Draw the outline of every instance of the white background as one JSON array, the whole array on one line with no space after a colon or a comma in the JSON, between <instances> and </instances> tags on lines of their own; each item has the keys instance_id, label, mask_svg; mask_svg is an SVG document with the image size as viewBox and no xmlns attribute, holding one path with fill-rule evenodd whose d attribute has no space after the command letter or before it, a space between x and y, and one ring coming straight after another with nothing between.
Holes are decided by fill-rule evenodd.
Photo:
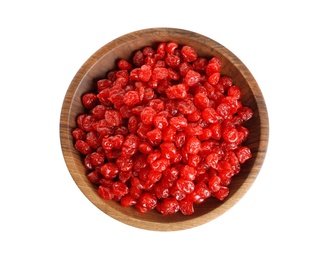
<instances>
[{"instance_id":1,"label":"white background","mask_svg":"<svg viewBox=\"0 0 323 260\"><path fill-rule=\"evenodd\" d=\"M1 67L0 118L0 174L0 259L127 259L294 259L323 259L322 244L323 240L322 179L322 77L323 69L322 6L319 1L157 1L41 1L32 0L28 1L2 1L0 5L0 63ZM84 61L106 43L126 33L150 27L174 27L194 31L218 41L238 56L251 71L261 88L267 104L270 122L270 140L267 157L258 178L248 193L236 206L214 221L186 231L166 232L154 232L134 228L118 222L101 212L86 199L74 183L65 165L60 147L59 134L59 119L62 102L71 80Z\"/></svg>"}]
</instances>

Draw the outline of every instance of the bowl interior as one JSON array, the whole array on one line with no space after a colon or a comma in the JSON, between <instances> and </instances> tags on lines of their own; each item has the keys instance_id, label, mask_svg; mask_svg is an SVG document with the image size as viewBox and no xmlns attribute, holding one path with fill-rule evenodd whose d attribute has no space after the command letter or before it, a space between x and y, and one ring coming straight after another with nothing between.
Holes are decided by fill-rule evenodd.
<instances>
[{"instance_id":1,"label":"bowl interior","mask_svg":"<svg viewBox=\"0 0 323 260\"><path fill-rule=\"evenodd\" d=\"M268 119L266 107L262 94L253 76L242 62L231 52L220 44L206 37L196 33L184 30L168 28L153 28L129 33L110 42L97 51L87 60L74 77L67 91L63 104L61 115L60 128L61 144L64 157L70 173L77 185L88 199L101 210L110 216L126 224L149 230L182 230L203 224L222 214L238 202L251 186L259 172L266 153L268 138ZM195 213L190 216L185 216L179 213L172 215L164 216L153 210L146 214L142 214L132 207L124 208L114 201L104 201L97 194L96 187L89 182L86 176L86 171L80 155L74 148L74 142L71 132L76 126L76 116L84 111L81 102L81 95L95 89L97 80L105 77L108 71L115 68L117 59L130 59L135 51L146 46L155 46L160 42L168 41L174 41L181 45L188 45L194 48L199 56L209 58L216 56L222 61L221 75L226 75L232 78L235 85L239 86L242 92L242 103L254 110L254 116L245 125L251 131L246 143L252 151L253 157L243 165L240 173L234 177L230 185L230 194L225 200L221 202L214 198L210 198L202 204L195 207Z\"/></svg>"}]
</instances>

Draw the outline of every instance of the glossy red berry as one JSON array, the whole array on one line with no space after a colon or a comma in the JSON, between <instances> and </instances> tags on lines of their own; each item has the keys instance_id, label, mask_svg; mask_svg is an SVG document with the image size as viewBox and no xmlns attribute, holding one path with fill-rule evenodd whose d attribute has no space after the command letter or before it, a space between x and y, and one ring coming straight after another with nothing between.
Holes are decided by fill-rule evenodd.
<instances>
[{"instance_id":1,"label":"glossy red berry","mask_svg":"<svg viewBox=\"0 0 323 260\"><path fill-rule=\"evenodd\" d=\"M137 152L140 141L139 137L134 134L129 134L126 138L122 146L121 151L121 155L125 157L130 157L134 155Z\"/></svg>"},{"instance_id":2,"label":"glossy red berry","mask_svg":"<svg viewBox=\"0 0 323 260\"><path fill-rule=\"evenodd\" d=\"M174 54L175 49L178 48L178 44L175 42L167 42L165 46L165 51L169 54Z\"/></svg>"},{"instance_id":3,"label":"glossy red berry","mask_svg":"<svg viewBox=\"0 0 323 260\"><path fill-rule=\"evenodd\" d=\"M186 149L189 154L196 154L200 151L201 147L201 142L197 137L193 136L191 137L187 140Z\"/></svg>"},{"instance_id":4,"label":"glossy red berry","mask_svg":"<svg viewBox=\"0 0 323 260\"><path fill-rule=\"evenodd\" d=\"M114 193L112 189L113 188L102 186L104 185L100 185L98 188L98 193L101 198L107 200L112 200L114 197Z\"/></svg>"},{"instance_id":5,"label":"glossy red berry","mask_svg":"<svg viewBox=\"0 0 323 260\"><path fill-rule=\"evenodd\" d=\"M187 165L183 166L180 170L180 175L182 179L183 177L183 179L192 181L196 178L197 172L194 167L188 166L190 165Z\"/></svg>"},{"instance_id":6,"label":"glossy red berry","mask_svg":"<svg viewBox=\"0 0 323 260\"><path fill-rule=\"evenodd\" d=\"M214 169L217 169L218 159L219 161L219 155L215 153L211 153L206 157L205 161L208 166Z\"/></svg>"},{"instance_id":7,"label":"glossy red berry","mask_svg":"<svg viewBox=\"0 0 323 260\"><path fill-rule=\"evenodd\" d=\"M98 185L100 184L100 181L102 177L101 176L99 172L97 171L94 171L90 172L87 176L88 180L92 183Z\"/></svg>"},{"instance_id":8,"label":"glossy red berry","mask_svg":"<svg viewBox=\"0 0 323 260\"><path fill-rule=\"evenodd\" d=\"M123 97L123 101L127 106L131 107L139 103L140 102L140 98L138 92L136 91L128 91L127 93L126 91L124 98Z\"/></svg>"},{"instance_id":9,"label":"glossy red berry","mask_svg":"<svg viewBox=\"0 0 323 260\"><path fill-rule=\"evenodd\" d=\"M195 185L193 181L192 180L188 180L184 178L180 178L176 181L176 185L178 189L182 192L186 194L188 194L194 191Z\"/></svg>"},{"instance_id":10,"label":"glossy red berry","mask_svg":"<svg viewBox=\"0 0 323 260\"><path fill-rule=\"evenodd\" d=\"M85 141L81 140L77 140L75 144L75 146L76 150L77 150L81 153L85 155L88 154L90 154L92 150L91 148Z\"/></svg>"},{"instance_id":11,"label":"glossy red berry","mask_svg":"<svg viewBox=\"0 0 323 260\"><path fill-rule=\"evenodd\" d=\"M211 192L218 192L220 190L221 180L219 176L215 175L211 176L208 182L208 186Z\"/></svg>"},{"instance_id":12,"label":"glossy red berry","mask_svg":"<svg viewBox=\"0 0 323 260\"><path fill-rule=\"evenodd\" d=\"M201 79L201 75L197 72L193 70L189 70L186 74L184 80L185 84L186 84L191 87L192 86L198 85L197 84L200 80Z\"/></svg>"},{"instance_id":13,"label":"glossy red berry","mask_svg":"<svg viewBox=\"0 0 323 260\"><path fill-rule=\"evenodd\" d=\"M118 68L122 70L131 70L132 68L131 62L130 64L127 60L122 59L118 61Z\"/></svg>"},{"instance_id":14,"label":"glossy red berry","mask_svg":"<svg viewBox=\"0 0 323 260\"><path fill-rule=\"evenodd\" d=\"M117 176L119 172L119 168L118 167L115 163L111 162L109 162L105 164L100 168L100 171L104 178L109 179L113 179Z\"/></svg>"},{"instance_id":15,"label":"glossy red berry","mask_svg":"<svg viewBox=\"0 0 323 260\"><path fill-rule=\"evenodd\" d=\"M144 207L151 210L152 209L154 209L157 205L157 199L154 195L149 192L145 192L141 194L139 198L139 203Z\"/></svg>"},{"instance_id":16,"label":"glossy red berry","mask_svg":"<svg viewBox=\"0 0 323 260\"><path fill-rule=\"evenodd\" d=\"M213 193L212 195L221 201L225 199L229 194L229 188L225 186L220 186L219 190Z\"/></svg>"},{"instance_id":17,"label":"glossy red berry","mask_svg":"<svg viewBox=\"0 0 323 260\"><path fill-rule=\"evenodd\" d=\"M84 131L80 128L75 128L72 132L72 134L75 140L85 140L86 136L86 132Z\"/></svg>"},{"instance_id":18,"label":"glossy red berry","mask_svg":"<svg viewBox=\"0 0 323 260\"><path fill-rule=\"evenodd\" d=\"M187 97L187 92L186 88L184 84L176 84L178 85L174 85L166 89L166 94L169 99L183 99Z\"/></svg>"},{"instance_id":19,"label":"glossy red berry","mask_svg":"<svg viewBox=\"0 0 323 260\"><path fill-rule=\"evenodd\" d=\"M179 201L180 210L183 215L192 215L194 212L194 206L192 202L188 200L184 200L186 199Z\"/></svg>"},{"instance_id":20,"label":"glossy red berry","mask_svg":"<svg viewBox=\"0 0 323 260\"><path fill-rule=\"evenodd\" d=\"M140 118L141 120L144 124L149 125L153 123L153 120L156 114L156 112L153 108L149 107L145 107L144 109L143 107L142 113L141 111Z\"/></svg>"},{"instance_id":21,"label":"glossy red berry","mask_svg":"<svg viewBox=\"0 0 323 260\"><path fill-rule=\"evenodd\" d=\"M118 126L120 125L122 121L122 117L120 112L115 110L107 110L105 113L105 119L107 122L109 127L110 126Z\"/></svg>"},{"instance_id":22,"label":"glossy red berry","mask_svg":"<svg viewBox=\"0 0 323 260\"><path fill-rule=\"evenodd\" d=\"M179 117L172 117L169 122L172 127L173 127L177 130L184 130L187 126L187 120L186 118L182 116L177 116Z\"/></svg>"},{"instance_id":23,"label":"glossy red berry","mask_svg":"<svg viewBox=\"0 0 323 260\"><path fill-rule=\"evenodd\" d=\"M251 158L252 156L251 150L247 147L246 146L242 146L242 147L237 148L235 151L236 154L240 163L242 164L247 160Z\"/></svg>"},{"instance_id":24,"label":"glossy red berry","mask_svg":"<svg viewBox=\"0 0 323 260\"><path fill-rule=\"evenodd\" d=\"M161 203L157 210L159 210L162 215L165 215L174 214L179 211L180 205L179 207L179 202L174 198L168 197L170 198L165 198Z\"/></svg>"},{"instance_id":25,"label":"glossy red berry","mask_svg":"<svg viewBox=\"0 0 323 260\"><path fill-rule=\"evenodd\" d=\"M87 109L91 109L95 107L98 104L99 100L97 96L93 93L88 93L82 96L82 102L83 106Z\"/></svg>"},{"instance_id":26,"label":"glossy red berry","mask_svg":"<svg viewBox=\"0 0 323 260\"><path fill-rule=\"evenodd\" d=\"M160 144L162 140L162 131L160 129L156 128L152 130L146 133L148 134L146 135L148 143L153 146L156 146Z\"/></svg>"},{"instance_id":27,"label":"glossy red berry","mask_svg":"<svg viewBox=\"0 0 323 260\"><path fill-rule=\"evenodd\" d=\"M131 194L127 194L121 198L120 202L121 206L126 207L132 206L136 204L137 203L137 199L133 196Z\"/></svg>"},{"instance_id":28,"label":"glossy red berry","mask_svg":"<svg viewBox=\"0 0 323 260\"><path fill-rule=\"evenodd\" d=\"M196 52L192 47L188 46L183 46L181 49L181 54L182 54L185 61L189 62L193 62L197 60L198 56Z\"/></svg>"},{"instance_id":29,"label":"glossy red berry","mask_svg":"<svg viewBox=\"0 0 323 260\"><path fill-rule=\"evenodd\" d=\"M117 181L113 183L112 188L113 193L115 197L121 197L127 194L129 190L128 189L128 188L125 183L119 182L121 181Z\"/></svg>"}]
</instances>

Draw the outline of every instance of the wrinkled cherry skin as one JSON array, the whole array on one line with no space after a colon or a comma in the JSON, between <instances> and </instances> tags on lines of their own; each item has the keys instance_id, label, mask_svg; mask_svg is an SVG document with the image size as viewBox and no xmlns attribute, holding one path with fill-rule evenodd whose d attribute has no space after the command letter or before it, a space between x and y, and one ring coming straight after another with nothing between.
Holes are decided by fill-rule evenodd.
<instances>
[{"instance_id":1,"label":"wrinkled cherry skin","mask_svg":"<svg viewBox=\"0 0 323 260\"><path fill-rule=\"evenodd\" d=\"M171 41L160 43L156 46L146 46L134 52L132 59L126 60L121 58L116 63L116 68L108 72L105 78L99 79L93 92L84 93L81 97L81 103L87 112L76 116L76 126L71 133L75 141L74 147L81 155L87 172L86 179L96 187L98 194L102 199L118 201L122 207L133 207L144 214L151 210L155 210L163 215L175 214L179 212L184 215L194 214L194 207L212 196L222 202L230 194L229 186L232 180L240 171L243 164L252 157L252 151L245 144L250 132L243 124L253 117L253 111L241 103L242 92L230 76L221 74L221 60L216 57L209 58L199 57L194 48Z\"/></svg>"}]
</instances>

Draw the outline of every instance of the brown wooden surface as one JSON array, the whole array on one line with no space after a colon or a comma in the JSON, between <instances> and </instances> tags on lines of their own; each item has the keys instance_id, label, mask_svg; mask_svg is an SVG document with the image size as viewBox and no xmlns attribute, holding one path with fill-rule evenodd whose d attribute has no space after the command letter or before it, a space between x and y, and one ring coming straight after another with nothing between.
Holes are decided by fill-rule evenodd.
<instances>
[{"instance_id":1,"label":"brown wooden surface","mask_svg":"<svg viewBox=\"0 0 323 260\"><path fill-rule=\"evenodd\" d=\"M237 203L242 196L246 193L257 177L265 157L268 141L269 128L267 111L264 99L255 79L243 63L231 52L223 46L211 39L196 33L184 30L168 28L155 28L133 32L118 38L105 45L91 56L78 71L68 88L61 111L60 132L61 146L67 167L76 184L88 199L98 208L111 217L131 226L149 230L164 231L183 230L207 223L224 213ZM80 154L74 149L74 143L71 132L76 126L75 120L77 115L84 111L82 107L80 98L82 94L93 89L97 80L105 77L107 71L115 68L116 62L119 58L127 59L131 57L134 51L146 46L155 45L159 42L174 41L181 45L188 45L194 48L200 56L209 57L217 56L222 62L221 74L232 77L235 85L239 86L242 91L242 103L252 108L255 114L252 119L246 123L251 133L246 144L250 147L254 157L244 164L240 173L234 177L230 185L230 194L222 203L211 197L204 203L196 207L193 215L185 216L180 213L168 216L163 216L155 211L150 211L146 214L140 214L133 207L123 208L117 202L102 200L98 195L95 188L86 178L86 171L83 165Z\"/></svg>"}]
</instances>

